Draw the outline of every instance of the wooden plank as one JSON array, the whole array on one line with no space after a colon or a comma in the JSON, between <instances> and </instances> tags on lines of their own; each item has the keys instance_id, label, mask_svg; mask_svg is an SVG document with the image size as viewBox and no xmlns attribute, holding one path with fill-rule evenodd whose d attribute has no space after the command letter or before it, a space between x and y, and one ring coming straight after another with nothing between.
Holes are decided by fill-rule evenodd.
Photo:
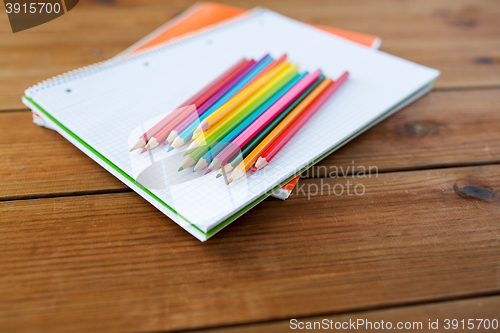
<instances>
[{"instance_id":1,"label":"wooden plank","mask_svg":"<svg viewBox=\"0 0 500 333\"><path fill-rule=\"evenodd\" d=\"M500 131L500 115L498 106L500 102L500 91L495 89L488 90L437 92L433 92L377 125L319 163L303 176L314 177L334 176L346 172L352 172L353 166L355 170L377 166L381 172L414 169L419 169L476 164L495 163L500 162L500 141L497 136Z\"/></svg>"},{"instance_id":2,"label":"wooden plank","mask_svg":"<svg viewBox=\"0 0 500 333\"><path fill-rule=\"evenodd\" d=\"M398 325L404 329L405 325L412 331L426 332L449 331L456 327L456 330L461 330L468 325L471 330L482 332L490 332L494 330L491 325L496 325L500 314L500 296L492 296L463 300L443 302L413 306L391 308L380 310L357 312L338 315L307 318L300 319L296 322L288 320L268 323L254 324L225 328L210 329L197 331L207 333L213 332L230 333L255 333L270 332L274 333L289 332L294 329L313 327L312 331L320 331L323 324L323 329L330 329L339 328L358 329L364 332L380 332L380 327L397 329ZM428 328L431 321L433 329ZM481 322L480 319L487 319Z\"/></svg>"},{"instance_id":3,"label":"wooden plank","mask_svg":"<svg viewBox=\"0 0 500 333\"><path fill-rule=\"evenodd\" d=\"M5 200L22 198L41 197L88 193L118 191L128 189L125 185L75 147L56 132L33 124L30 112L2 112L0 116L0 157L2 164L0 175L2 179L1 198Z\"/></svg>"},{"instance_id":4,"label":"wooden plank","mask_svg":"<svg viewBox=\"0 0 500 333\"><path fill-rule=\"evenodd\" d=\"M365 0L354 3L348 0L331 2L319 0L305 2L297 0L285 1L271 0L265 3L267 7L299 20L379 35L383 39L382 50L407 59L442 70L442 76L437 82L437 88L500 86L500 25L497 19L500 14L500 6L497 1L487 0L425 0L413 3L403 3L397 0L372 1ZM15 34L11 33L6 14L0 17L0 50L0 110L19 109L24 107L20 100L24 89L38 82L62 73L107 59L119 53L191 5L194 1L165 2L161 1L144 2L135 1L106 1L106 6L97 1L82 1L68 14L41 26ZM256 0L243 1L226 1L227 4L248 8L262 4Z\"/></svg>"},{"instance_id":5,"label":"wooden plank","mask_svg":"<svg viewBox=\"0 0 500 333\"><path fill-rule=\"evenodd\" d=\"M200 243L134 193L127 193L13 201L0 203L0 327L7 331L25 332L34 329L53 332L82 331L147 331L192 329L303 317L463 297L498 293L500 289L500 252L498 246L500 231L500 194L499 165L380 174L370 178L309 179L301 182L301 189L323 188L323 194L309 197L301 192L286 201L266 200L206 243ZM339 192L339 186L347 187L363 183L365 195L337 195L325 193L328 186Z\"/></svg>"},{"instance_id":6,"label":"wooden plank","mask_svg":"<svg viewBox=\"0 0 500 333\"><path fill-rule=\"evenodd\" d=\"M334 153L303 175L307 177L316 177L335 176L352 172L353 164L358 172L362 167L368 169L374 166L381 172L437 167L475 164L500 163L500 114L497 109L500 104L500 89L467 91L447 91L433 92L388 119ZM81 193L90 193L125 190L128 188L56 133L32 124L30 114L25 112L0 113L0 159L5 167L0 169L3 185L0 189L0 200L41 197Z\"/></svg>"}]
</instances>

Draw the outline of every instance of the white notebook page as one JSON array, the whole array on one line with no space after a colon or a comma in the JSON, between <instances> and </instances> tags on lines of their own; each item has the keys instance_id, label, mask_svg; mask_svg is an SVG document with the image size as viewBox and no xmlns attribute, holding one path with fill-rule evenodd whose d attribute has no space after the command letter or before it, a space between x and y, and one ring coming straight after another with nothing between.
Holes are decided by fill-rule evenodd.
<instances>
[{"instance_id":1,"label":"white notebook page","mask_svg":"<svg viewBox=\"0 0 500 333\"><path fill-rule=\"evenodd\" d=\"M72 77L27 90L26 95L75 135L126 174L147 187L156 198L136 187L130 186L176 222L202 235L200 239L212 229L319 157L345 140L436 78L439 72L381 52L376 52L267 10L260 10L242 18L127 60L95 69L93 73ZM347 69L350 73L349 79L273 160L269 166L255 174L248 173L247 177L227 186L222 178L216 180L214 172L203 177L203 172L194 173L190 170L176 172L183 160L178 150L166 154L167 145L140 156L138 151L128 153L130 140L134 140L157 118L172 110L241 57L259 58L268 52L275 58L286 52L291 62L298 63L301 71L322 69L325 75L335 79ZM130 185L122 175L120 179ZM86 152L95 159L94 153Z\"/></svg>"}]
</instances>

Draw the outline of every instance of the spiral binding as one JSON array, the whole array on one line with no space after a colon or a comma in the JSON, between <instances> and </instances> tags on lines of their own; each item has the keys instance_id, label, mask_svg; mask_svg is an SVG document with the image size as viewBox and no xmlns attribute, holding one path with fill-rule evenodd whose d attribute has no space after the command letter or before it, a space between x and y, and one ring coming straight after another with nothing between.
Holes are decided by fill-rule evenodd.
<instances>
[{"instance_id":1,"label":"spiral binding","mask_svg":"<svg viewBox=\"0 0 500 333\"><path fill-rule=\"evenodd\" d=\"M157 45L153 45L144 49L139 53L130 55L128 58L123 58L119 55L110 59L89 65L76 69L67 72L42 81L26 89L25 93L29 97L33 96L38 91L77 79L103 71L119 64L123 64L133 60L142 58L162 51L169 48L175 47L184 43L203 38L208 34L225 28L229 25L234 26L242 23L250 19L268 12L268 10L263 9L259 9L250 11L252 13L247 13L242 17L237 16L222 23L220 25L202 33L193 32L192 35L180 36L179 40L173 39Z\"/></svg>"}]
</instances>

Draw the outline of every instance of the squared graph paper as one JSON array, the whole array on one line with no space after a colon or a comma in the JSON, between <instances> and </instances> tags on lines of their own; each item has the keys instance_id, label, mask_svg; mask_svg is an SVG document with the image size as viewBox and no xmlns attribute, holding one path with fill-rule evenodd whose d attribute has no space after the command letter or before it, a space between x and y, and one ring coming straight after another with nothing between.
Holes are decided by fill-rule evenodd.
<instances>
[{"instance_id":1,"label":"squared graph paper","mask_svg":"<svg viewBox=\"0 0 500 333\"><path fill-rule=\"evenodd\" d=\"M25 103L38 111L65 137L172 219L200 240L206 239L270 194L275 189L301 171L429 89L439 72L381 52L377 52L267 10L259 10L236 20L231 20L206 31L116 63L109 63L38 85L27 90ZM190 170L176 172L183 160L181 149L166 153L168 146L155 149L139 156L139 150L129 153L128 148L154 121L169 112L242 57L259 58L267 53L275 57L287 52L290 62L299 64L301 71L311 71L320 68L326 76L336 79L346 70L350 72L349 79L318 112L276 156L269 166L228 186L213 173L204 176L202 171L194 173Z\"/></svg>"}]
</instances>

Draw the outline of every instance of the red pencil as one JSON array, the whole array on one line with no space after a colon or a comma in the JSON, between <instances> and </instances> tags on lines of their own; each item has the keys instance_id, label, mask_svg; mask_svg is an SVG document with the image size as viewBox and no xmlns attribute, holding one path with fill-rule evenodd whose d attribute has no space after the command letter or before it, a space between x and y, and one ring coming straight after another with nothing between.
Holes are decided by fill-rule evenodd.
<instances>
[{"instance_id":1,"label":"red pencil","mask_svg":"<svg viewBox=\"0 0 500 333\"><path fill-rule=\"evenodd\" d=\"M304 112L296 121L291 124L288 128L258 159L253 169L254 172L265 167L283 147L300 129L323 105L346 80L349 74L348 72L344 72L339 78L339 79L329 86Z\"/></svg>"},{"instance_id":2,"label":"red pencil","mask_svg":"<svg viewBox=\"0 0 500 333\"><path fill-rule=\"evenodd\" d=\"M130 150L131 151L144 147L149 139L169 122L175 118L183 110L185 106L192 104L204 94L211 88L233 72L237 69L243 64L249 62L244 58L240 60L219 76L204 87L194 95L187 100L183 103L175 110L169 114L138 138Z\"/></svg>"}]
</instances>

